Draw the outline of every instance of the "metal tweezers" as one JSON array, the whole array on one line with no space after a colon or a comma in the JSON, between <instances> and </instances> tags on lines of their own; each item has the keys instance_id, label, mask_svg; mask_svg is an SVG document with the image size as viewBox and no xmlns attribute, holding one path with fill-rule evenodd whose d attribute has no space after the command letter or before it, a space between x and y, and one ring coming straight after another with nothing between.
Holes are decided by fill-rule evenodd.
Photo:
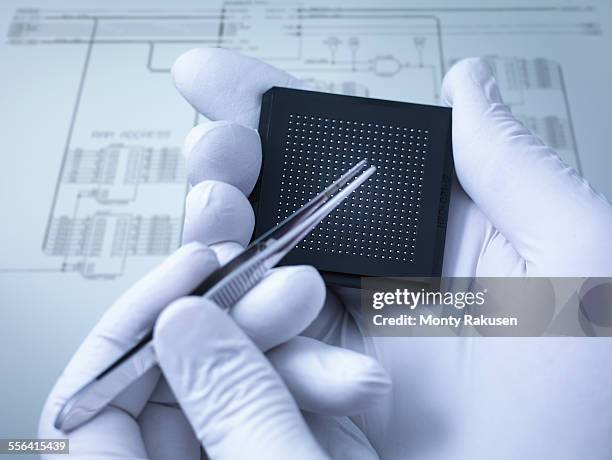
<instances>
[{"instance_id":1,"label":"metal tweezers","mask_svg":"<svg viewBox=\"0 0 612 460\"><path fill-rule=\"evenodd\" d=\"M322 192L278 225L253 242L242 252L203 281L191 294L202 296L213 301L223 310L227 311L266 276L267 272L272 268L305 237L332 211L375 172L376 168L372 166L363 171L368 163L363 159ZM55 427L66 432L70 431L89 421L131 384L156 364L152 329L138 339L137 343L91 381L85 385L66 401L55 420Z\"/></svg>"}]
</instances>

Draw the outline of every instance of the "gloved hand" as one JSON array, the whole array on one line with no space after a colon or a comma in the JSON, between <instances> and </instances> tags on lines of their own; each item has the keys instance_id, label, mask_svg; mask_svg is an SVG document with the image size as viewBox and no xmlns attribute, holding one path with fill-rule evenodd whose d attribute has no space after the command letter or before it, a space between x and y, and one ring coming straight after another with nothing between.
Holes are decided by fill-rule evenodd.
<instances>
[{"instance_id":1,"label":"gloved hand","mask_svg":"<svg viewBox=\"0 0 612 460\"><path fill-rule=\"evenodd\" d=\"M319 437L334 436L334 447L343 448L348 458L373 458L371 448L363 436L342 417L320 419L314 413L306 417L311 428L307 427L290 392L294 394L302 406L332 414L343 414L366 407L388 388L388 380L380 367L372 358L346 350L329 346L305 337L296 337L317 315L323 303L324 286L317 272L310 267L286 267L275 270L238 302L229 317L210 302L198 297L184 297L218 266L216 252L201 243L193 242L184 246L122 296L106 313L82 344L48 398L39 423L39 438L69 438L71 458L105 458L200 459L200 445L204 445L212 459L264 458L269 459L320 459L328 457L314 439L310 429ZM93 420L67 435L53 428L53 422L63 402L134 343L135 338L155 323L154 344L164 379L157 368L152 369L120 395ZM265 356L260 350L270 350Z\"/></svg>"},{"instance_id":2,"label":"gloved hand","mask_svg":"<svg viewBox=\"0 0 612 460\"><path fill-rule=\"evenodd\" d=\"M609 340L569 339L510 339L365 338L359 330L359 294L352 289L328 288L325 307L305 334L325 342L372 355L382 363L393 380L392 390L379 404L351 419L384 459L578 458L587 450L591 458L612 458L612 449L606 437L612 428L610 350ZM475 59L458 62L448 73L443 84L444 101L453 106L453 147L458 180L452 193L443 276L610 276L612 272L612 206L513 117L502 101L494 77L485 62ZM303 83L282 71L251 58L220 49L195 49L181 56L172 68L176 86L191 105L210 120L194 128L186 138L187 170L192 183L205 181L200 196L193 194L186 203L185 241L219 242L225 229L234 228L233 240L244 244L253 230L252 212L244 195L252 191L261 163L261 148L256 130L262 94L272 86L304 87ZM331 435L322 442L327 448L337 444Z\"/></svg>"}]
</instances>

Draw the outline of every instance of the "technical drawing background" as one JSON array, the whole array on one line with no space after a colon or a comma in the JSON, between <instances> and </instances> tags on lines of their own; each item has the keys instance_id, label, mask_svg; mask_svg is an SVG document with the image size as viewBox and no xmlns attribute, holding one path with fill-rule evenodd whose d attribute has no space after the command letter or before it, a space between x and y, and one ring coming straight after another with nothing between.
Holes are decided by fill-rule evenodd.
<instances>
[{"instance_id":1,"label":"technical drawing background","mask_svg":"<svg viewBox=\"0 0 612 460\"><path fill-rule=\"evenodd\" d=\"M169 11L165 2L87 3L65 0L54 5L9 1L0 6L0 25L6 37L0 48L3 63L0 90L5 109L0 114L4 153L0 180L3 219L0 231L0 359L4 392L0 396L0 434L4 436L35 436L38 413L48 391L79 342L114 298L179 244L186 182L180 145L191 125L203 120L174 91L168 71L175 56L194 46L224 46L261 58L311 82L317 90L438 105L441 77L454 61L470 55L485 55L496 71L504 98L516 114L607 196L612 198L612 159L606 152L612 97L612 68L607 60L612 6L606 1L581 2L549 1L478 2L458 1L366 2L284 2L180 1Z\"/></svg>"}]
</instances>

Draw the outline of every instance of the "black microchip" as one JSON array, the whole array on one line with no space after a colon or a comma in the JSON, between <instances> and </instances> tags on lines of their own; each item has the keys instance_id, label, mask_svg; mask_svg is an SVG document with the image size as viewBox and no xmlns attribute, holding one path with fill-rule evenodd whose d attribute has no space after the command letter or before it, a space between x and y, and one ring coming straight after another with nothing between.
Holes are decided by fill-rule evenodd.
<instances>
[{"instance_id":1,"label":"black microchip","mask_svg":"<svg viewBox=\"0 0 612 460\"><path fill-rule=\"evenodd\" d=\"M259 126L263 155L262 173L253 198L256 215L256 237L278 224L363 158L377 167L376 173L333 212L284 259L284 264L310 264L320 270L329 281L357 287L361 276L402 276L421 277L440 276L441 272L451 183L453 174L451 140L451 110L447 108L275 87L264 93Z\"/></svg>"}]
</instances>

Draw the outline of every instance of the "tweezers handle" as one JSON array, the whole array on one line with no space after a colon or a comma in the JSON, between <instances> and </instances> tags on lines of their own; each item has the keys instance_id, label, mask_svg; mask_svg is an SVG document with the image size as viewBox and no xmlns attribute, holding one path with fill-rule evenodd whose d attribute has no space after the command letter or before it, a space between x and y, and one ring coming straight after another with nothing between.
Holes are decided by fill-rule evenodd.
<instances>
[{"instance_id":1,"label":"tweezers handle","mask_svg":"<svg viewBox=\"0 0 612 460\"><path fill-rule=\"evenodd\" d=\"M125 359L108 369L72 396L62 408L54 423L55 427L66 432L71 431L92 418L102 409L110 403L125 389L156 365L157 361L152 341L147 337L132 349L132 353Z\"/></svg>"},{"instance_id":2,"label":"tweezers handle","mask_svg":"<svg viewBox=\"0 0 612 460\"><path fill-rule=\"evenodd\" d=\"M157 364L152 338L152 332L149 332L130 350L92 381L86 385L65 404L55 421L56 428L69 431L77 427L94 416L103 408L111 402L124 390ZM242 272L234 273L232 277L215 285L207 291L204 297L214 302L227 312L234 305L253 287L264 277L268 269L264 260L248 267Z\"/></svg>"},{"instance_id":3,"label":"tweezers handle","mask_svg":"<svg viewBox=\"0 0 612 460\"><path fill-rule=\"evenodd\" d=\"M231 275L231 279L226 282L219 283L212 288L204 297L214 302L224 310L228 310L232 307L250 290L264 278L268 269L264 260L254 264L242 271Z\"/></svg>"}]
</instances>

